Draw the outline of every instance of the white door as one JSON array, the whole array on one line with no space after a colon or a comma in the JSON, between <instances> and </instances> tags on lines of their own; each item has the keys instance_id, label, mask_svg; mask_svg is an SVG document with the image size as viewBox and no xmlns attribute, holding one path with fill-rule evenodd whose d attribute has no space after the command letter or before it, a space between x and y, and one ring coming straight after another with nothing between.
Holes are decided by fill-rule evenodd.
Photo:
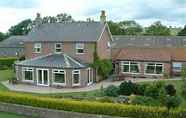
<instances>
[{"instance_id":1,"label":"white door","mask_svg":"<svg viewBox=\"0 0 186 118\"><path fill-rule=\"evenodd\" d=\"M88 83L88 85L91 85L93 83L93 79L91 69L89 67L87 70Z\"/></svg>"},{"instance_id":2,"label":"white door","mask_svg":"<svg viewBox=\"0 0 186 118\"><path fill-rule=\"evenodd\" d=\"M48 69L37 69L37 85L48 86L49 86L49 73Z\"/></svg>"}]
</instances>

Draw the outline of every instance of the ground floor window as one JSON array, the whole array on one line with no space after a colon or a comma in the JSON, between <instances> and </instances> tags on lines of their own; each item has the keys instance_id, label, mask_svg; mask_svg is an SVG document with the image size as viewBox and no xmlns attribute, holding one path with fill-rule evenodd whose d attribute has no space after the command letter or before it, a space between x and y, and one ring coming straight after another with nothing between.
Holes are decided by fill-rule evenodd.
<instances>
[{"instance_id":1,"label":"ground floor window","mask_svg":"<svg viewBox=\"0 0 186 118\"><path fill-rule=\"evenodd\" d=\"M65 84L65 71L63 70L53 70L53 82L56 84Z\"/></svg>"},{"instance_id":2,"label":"ground floor window","mask_svg":"<svg viewBox=\"0 0 186 118\"><path fill-rule=\"evenodd\" d=\"M80 83L80 70L73 70L72 74L73 84L74 85L79 85Z\"/></svg>"},{"instance_id":3,"label":"ground floor window","mask_svg":"<svg viewBox=\"0 0 186 118\"><path fill-rule=\"evenodd\" d=\"M23 68L23 79L27 81L33 81L33 68Z\"/></svg>"},{"instance_id":4,"label":"ground floor window","mask_svg":"<svg viewBox=\"0 0 186 118\"><path fill-rule=\"evenodd\" d=\"M125 73L139 73L139 69L140 71L139 67L139 63L138 62L128 61L123 61L121 64L122 68L122 72Z\"/></svg>"},{"instance_id":5,"label":"ground floor window","mask_svg":"<svg viewBox=\"0 0 186 118\"><path fill-rule=\"evenodd\" d=\"M173 71L180 72L181 72L182 68L182 63L178 62L173 62L172 65Z\"/></svg>"},{"instance_id":6,"label":"ground floor window","mask_svg":"<svg viewBox=\"0 0 186 118\"><path fill-rule=\"evenodd\" d=\"M163 74L163 64L157 63L147 63L145 67L145 73L150 74Z\"/></svg>"}]
</instances>

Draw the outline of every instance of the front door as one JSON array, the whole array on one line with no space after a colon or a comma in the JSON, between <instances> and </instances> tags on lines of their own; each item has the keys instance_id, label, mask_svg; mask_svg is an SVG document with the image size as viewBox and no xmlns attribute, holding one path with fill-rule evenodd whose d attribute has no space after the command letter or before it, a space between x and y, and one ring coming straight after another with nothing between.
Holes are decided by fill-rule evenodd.
<instances>
[{"instance_id":1,"label":"front door","mask_svg":"<svg viewBox=\"0 0 186 118\"><path fill-rule=\"evenodd\" d=\"M49 86L49 74L48 69L37 69L37 85L48 86Z\"/></svg>"},{"instance_id":2,"label":"front door","mask_svg":"<svg viewBox=\"0 0 186 118\"><path fill-rule=\"evenodd\" d=\"M88 68L87 71L88 83L88 85L91 85L93 82L92 72L90 68Z\"/></svg>"}]
</instances>

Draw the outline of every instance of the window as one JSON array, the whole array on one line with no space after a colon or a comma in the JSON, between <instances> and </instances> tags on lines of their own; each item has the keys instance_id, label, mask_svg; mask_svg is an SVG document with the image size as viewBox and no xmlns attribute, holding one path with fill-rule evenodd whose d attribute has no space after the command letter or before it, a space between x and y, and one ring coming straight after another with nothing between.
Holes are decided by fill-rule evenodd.
<instances>
[{"instance_id":1,"label":"window","mask_svg":"<svg viewBox=\"0 0 186 118\"><path fill-rule=\"evenodd\" d=\"M37 53L41 53L41 43L35 43L34 46L34 52Z\"/></svg>"},{"instance_id":2,"label":"window","mask_svg":"<svg viewBox=\"0 0 186 118\"><path fill-rule=\"evenodd\" d=\"M55 53L61 53L62 51L62 43L56 43L55 46Z\"/></svg>"},{"instance_id":3,"label":"window","mask_svg":"<svg viewBox=\"0 0 186 118\"><path fill-rule=\"evenodd\" d=\"M23 68L23 79L26 81L33 81L33 69L31 68Z\"/></svg>"},{"instance_id":4,"label":"window","mask_svg":"<svg viewBox=\"0 0 186 118\"><path fill-rule=\"evenodd\" d=\"M147 63L145 69L145 73L150 74L163 74L163 64L155 63Z\"/></svg>"},{"instance_id":5,"label":"window","mask_svg":"<svg viewBox=\"0 0 186 118\"><path fill-rule=\"evenodd\" d=\"M124 61L124 63L123 61L121 65L122 67L122 72L125 73L139 73L139 63L135 62L128 61Z\"/></svg>"},{"instance_id":6,"label":"window","mask_svg":"<svg viewBox=\"0 0 186 118\"><path fill-rule=\"evenodd\" d=\"M110 48L111 46L110 42L107 42L107 48Z\"/></svg>"},{"instance_id":7,"label":"window","mask_svg":"<svg viewBox=\"0 0 186 118\"><path fill-rule=\"evenodd\" d=\"M65 82L65 71L63 70L53 70L53 80L54 84L65 84L66 80Z\"/></svg>"},{"instance_id":8,"label":"window","mask_svg":"<svg viewBox=\"0 0 186 118\"><path fill-rule=\"evenodd\" d=\"M73 85L79 85L80 83L80 70L74 70L72 74L74 75L72 75L73 79Z\"/></svg>"},{"instance_id":9,"label":"window","mask_svg":"<svg viewBox=\"0 0 186 118\"><path fill-rule=\"evenodd\" d=\"M173 67L173 71L176 72L181 72L182 68L182 63L178 62L173 62L172 67Z\"/></svg>"},{"instance_id":10,"label":"window","mask_svg":"<svg viewBox=\"0 0 186 118\"><path fill-rule=\"evenodd\" d=\"M83 54L84 52L84 44L82 43L76 43L76 53L79 54Z\"/></svg>"}]
</instances>

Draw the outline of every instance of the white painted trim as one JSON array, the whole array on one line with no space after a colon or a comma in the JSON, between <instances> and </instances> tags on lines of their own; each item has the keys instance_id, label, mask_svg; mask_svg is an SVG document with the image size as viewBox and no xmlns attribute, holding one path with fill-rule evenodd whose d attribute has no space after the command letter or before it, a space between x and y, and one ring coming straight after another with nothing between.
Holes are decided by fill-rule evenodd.
<instances>
[{"instance_id":1,"label":"white painted trim","mask_svg":"<svg viewBox=\"0 0 186 118\"><path fill-rule=\"evenodd\" d=\"M163 76L164 70L164 64L163 63L149 62L147 63L145 63L144 70L144 75L158 76ZM147 67L147 65L150 63L154 63L155 65L155 69L157 64L162 64L162 74L158 74L152 73L153 74L149 73L146 73Z\"/></svg>"},{"instance_id":2,"label":"white painted trim","mask_svg":"<svg viewBox=\"0 0 186 118\"><path fill-rule=\"evenodd\" d=\"M123 75L124 74L137 74L135 75L141 74L140 71L141 71L140 62L134 61L121 61L121 66L120 64ZM137 63L137 64L139 71L138 73L130 72L130 66L131 64L129 63ZM125 62L129 62L128 66L129 64L129 72L123 72L123 68L124 70L123 66L126 64L122 64Z\"/></svg>"},{"instance_id":3,"label":"white painted trim","mask_svg":"<svg viewBox=\"0 0 186 118\"><path fill-rule=\"evenodd\" d=\"M42 52L42 43L34 43L34 47L33 51L34 49L33 53L40 53ZM38 52L36 52L35 48L36 50L36 48L40 48L40 51ZM41 46L36 46L39 44Z\"/></svg>"},{"instance_id":4,"label":"white painted trim","mask_svg":"<svg viewBox=\"0 0 186 118\"><path fill-rule=\"evenodd\" d=\"M62 52L63 43L59 43L55 43L54 46L54 53L59 54L63 53ZM56 48L56 45L58 44L62 47L59 48ZM61 49L61 52L56 52L56 49Z\"/></svg>"},{"instance_id":5,"label":"white painted trim","mask_svg":"<svg viewBox=\"0 0 186 118\"><path fill-rule=\"evenodd\" d=\"M101 40L101 38L104 32L106 27L106 23L105 23L103 28L101 34L98 39L97 42L100 40Z\"/></svg>"},{"instance_id":6,"label":"white painted trim","mask_svg":"<svg viewBox=\"0 0 186 118\"><path fill-rule=\"evenodd\" d=\"M37 85L42 86L49 86L50 85L49 81L50 83L49 79L50 81L49 76L49 69L41 68L37 68L36 71ZM44 84L43 71L44 70L48 71L47 72L48 79L47 77L48 81L48 84L46 84L48 85ZM38 77L38 70L42 70L42 84L39 84Z\"/></svg>"},{"instance_id":7,"label":"white painted trim","mask_svg":"<svg viewBox=\"0 0 186 118\"><path fill-rule=\"evenodd\" d=\"M87 71L89 74L88 83L87 84L88 86L92 84L93 84L93 78L91 68L88 68ZM89 81L90 80L92 81Z\"/></svg>"},{"instance_id":8,"label":"white painted trim","mask_svg":"<svg viewBox=\"0 0 186 118\"><path fill-rule=\"evenodd\" d=\"M65 54L66 58L67 57L75 63L82 67L83 67L83 65L69 56Z\"/></svg>"},{"instance_id":9,"label":"white painted trim","mask_svg":"<svg viewBox=\"0 0 186 118\"><path fill-rule=\"evenodd\" d=\"M66 86L66 76L66 71L61 69L52 69L52 81L53 83L51 84L55 85ZM59 83L55 82L55 80L54 76L55 72L54 71L64 71L63 75L64 73L64 80L65 82L63 83ZM59 73L60 73L61 72L59 72Z\"/></svg>"},{"instance_id":10,"label":"white painted trim","mask_svg":"<svg viewBox=\"0 0 186 118\"><path fill-rule=\"evenodd\" d=\"M72 86L80 86L81 80L81 74L80 70L73 70L72 73ZM78 71L79 77L79 83L75 84L74 83L74 71Z\"/></svg>"},{"instance_id":11,"label":"white painted trim","mask_svg":"<svg viewBox=\"0 0 186 118\"><path fill-rule=\"evenodd\" d=\"M22 67L22 81L24 82L28 82L33 83L34 81L34 69L29 67ZM32 80L25 80L25 71L28 71L32 72ZM31 70L29 70L29 69L30 69Z\"/></svg>"}]
</instances>

